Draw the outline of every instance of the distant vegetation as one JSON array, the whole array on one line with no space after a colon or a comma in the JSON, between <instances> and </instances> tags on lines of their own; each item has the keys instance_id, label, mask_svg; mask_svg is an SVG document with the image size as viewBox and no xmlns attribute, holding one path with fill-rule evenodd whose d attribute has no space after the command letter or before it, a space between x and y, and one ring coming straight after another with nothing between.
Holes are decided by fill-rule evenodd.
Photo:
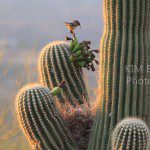
<instances>
[{"instance_id":1,"label":"distant vegetation","mask_svg":"<svg viewBox=\"0 0 150 150\"><path fill-rule=\"evenodd\" d=\"M0 102L0 150L27 150L29 149L29 145L18 125L18 123L16 119L15 104L15 96L20 87L29 82L38 80L37 79L36 71L36 64L35 64L33 59L33 55L35 55L34 50L28 51L20 51L20 57L18 58L18 54L17 53L10 55L9 52L13 52L5 48L2 50L0 50ZM19 59L23 59L21 60L22 61L17 63L17 59ZM25 58L23 52L26 53Z\"/></svg>"}]
</instances>

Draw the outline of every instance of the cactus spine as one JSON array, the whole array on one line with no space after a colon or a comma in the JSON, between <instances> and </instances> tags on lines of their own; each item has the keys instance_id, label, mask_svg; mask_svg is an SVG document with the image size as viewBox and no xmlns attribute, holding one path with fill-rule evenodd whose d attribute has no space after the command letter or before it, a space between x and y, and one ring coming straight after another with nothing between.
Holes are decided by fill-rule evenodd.
<instances>
[{"instance_id":1,"label":"cactus spine","mask_svg":"<svg viewBox=\"0 0 150 150\"><path fill-rule=\"evenodd\" d=\"M67 101L66 100L72 104L74 104L76 102L80 103L78 104L82 104L85 102L83 101L88 101L89 99L86 89L81 68L75 66L70 60L70 54L69 45L65 42L61 41L57 41L49 44L45 47L43 49L40 55L39 62L39 69L40 79L42 83L43 84L51 89L54 87L57 87L62 80L66 81L65 82L63 93L58 96L60 101L63 102Z\"/></svg>"},{"instance_id":2,"label":"cactus spine","mask_svg":"<svg viewBox=\"0 0 150 150\"><path fill-rule=\"evenodd\" d=\"M52 95L49 89L42 86L38 84L34 84L32 85L28 85L21 89L17 96L16 103L17 110L18 114L18 119L23 130L32 145L34 145L36 149L41 149L46 150L51 149L56 150L60 149L64 150L68 149L69 150L74 150L76 149L76 145L70 136L70 134L67 129L63 123L59 114L56 108L53 100Z\"/></svg>"},{"instance_id":3,"label":"cactus spine","mask_svg":"<svg viewBox=\"0 0 150 150\"><path fill-rule=\"evenodd\" d=\"M118 124L113 132L112 141L112 149L115 150L148 150L150 142L150 132L146 124L142 120L135 118L128 118L123 120Z\"/></svg>"},{"instance_id":4,"label":"cactus spine","mask_svg":"<svg viewBox=\"0 0 150 150\"><path fill-rule=\"evenodd\" d=\"M138 83L132 81L140 81L138 80L148 78L150 79L150 75L146 69L149 64L150 66L150 53L149 28L150 0L104 0L104 7L105 27L104 32L101 43L100 53L99 84L99 88L101 92L98 97L100 105L95 123L92 130L91 139L89 145L89 150L102 150L111 149L111 140L110 135L115 126L122 118L130 116L140 116L147 121L149 117L148 108L150 100L150 96L149 95L150 91L148 83ZM141 65L144 69L139 71L135 70L131 70L131 65L134 65L134 69L139 68ZM132 82L128 82L131 78Z\"/></svg>"}]
</instances>

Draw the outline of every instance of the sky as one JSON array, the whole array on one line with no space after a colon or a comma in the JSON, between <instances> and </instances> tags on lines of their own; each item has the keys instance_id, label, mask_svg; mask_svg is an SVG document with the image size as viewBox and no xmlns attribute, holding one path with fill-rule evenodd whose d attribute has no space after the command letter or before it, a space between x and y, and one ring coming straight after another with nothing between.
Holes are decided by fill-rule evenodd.
<instances>
[{"instance_id":1,"label":"sky","mask_svg":"<svg viewBox=\"0 0 150 150\"><path fill-rule=\"evenodd\" d=\"M5 42L8 44L9 48L13 51L21 47L27 49L29 49L35 46L39 49L49 42L57 40L63 40L66 35L70 35L65 26L63 22L66 21L70 21L73 19L79 20L81 22L82 28L77 29L76 32L77 37L81 40L91 40L94 48L99 47L99 43L103 30L103 25L102 4L102 0L74 0L76 1L70 0L24 0L26 1L20 0L0 0L0 50L3 47Z\"/></svg>"}]
</instances>

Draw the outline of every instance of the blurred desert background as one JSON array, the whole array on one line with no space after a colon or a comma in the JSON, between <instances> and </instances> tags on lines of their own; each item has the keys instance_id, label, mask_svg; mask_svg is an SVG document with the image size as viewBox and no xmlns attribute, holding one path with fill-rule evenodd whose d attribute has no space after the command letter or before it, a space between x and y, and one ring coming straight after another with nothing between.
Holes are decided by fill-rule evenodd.
<instances>
[{"instance_id":1,"label":"blurred desert background","mask_svg":"<svg viewBox=\"0 0 150 150\"><path fill-rule=\"evenodd\" d=\"M43 46L49 42L57 40L63 40L69 33L65 27L63 21L69 21L73 19L77 19L81 22L82 28L76 30L76 34L80 40L91 40L93 49L99 48L99 41L103 31L102 0L93 0L95 1L88 0L84 1L78 0L74 1L68 0L43 0L45 1L37 0L28 0L24 1L20 0L0 0L0 150L26 150L30 149L29 145L27 141L24 137L19 127L16 119L15 106L15 96L20 88L24 85L31 82L38 82L37 64L37 60L39 53ZM93 97L93 94L97 86L96 79L96 73L90 72L85 72L85 76L88 87L91 97Z\"/></svg>"}]
</instances>

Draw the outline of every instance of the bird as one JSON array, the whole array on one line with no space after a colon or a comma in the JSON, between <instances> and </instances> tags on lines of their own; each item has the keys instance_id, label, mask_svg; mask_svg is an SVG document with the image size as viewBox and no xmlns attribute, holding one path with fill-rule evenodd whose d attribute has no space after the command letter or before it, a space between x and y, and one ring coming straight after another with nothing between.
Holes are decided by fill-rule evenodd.
<instances>
[{"instance_id":1,"label":"bird","mask_svg":"<svg viewBox=\"0 0 150 150\"><path fill-rule=\"evenodd\" d=\"M81 25L79 21L78 20L74 20L71 22L63 22L65 23L68 30L69 30L72 35L73 33L74 38L75 36L74 31L79 25L81 29Z\"/></svg>"}]
</instances>

